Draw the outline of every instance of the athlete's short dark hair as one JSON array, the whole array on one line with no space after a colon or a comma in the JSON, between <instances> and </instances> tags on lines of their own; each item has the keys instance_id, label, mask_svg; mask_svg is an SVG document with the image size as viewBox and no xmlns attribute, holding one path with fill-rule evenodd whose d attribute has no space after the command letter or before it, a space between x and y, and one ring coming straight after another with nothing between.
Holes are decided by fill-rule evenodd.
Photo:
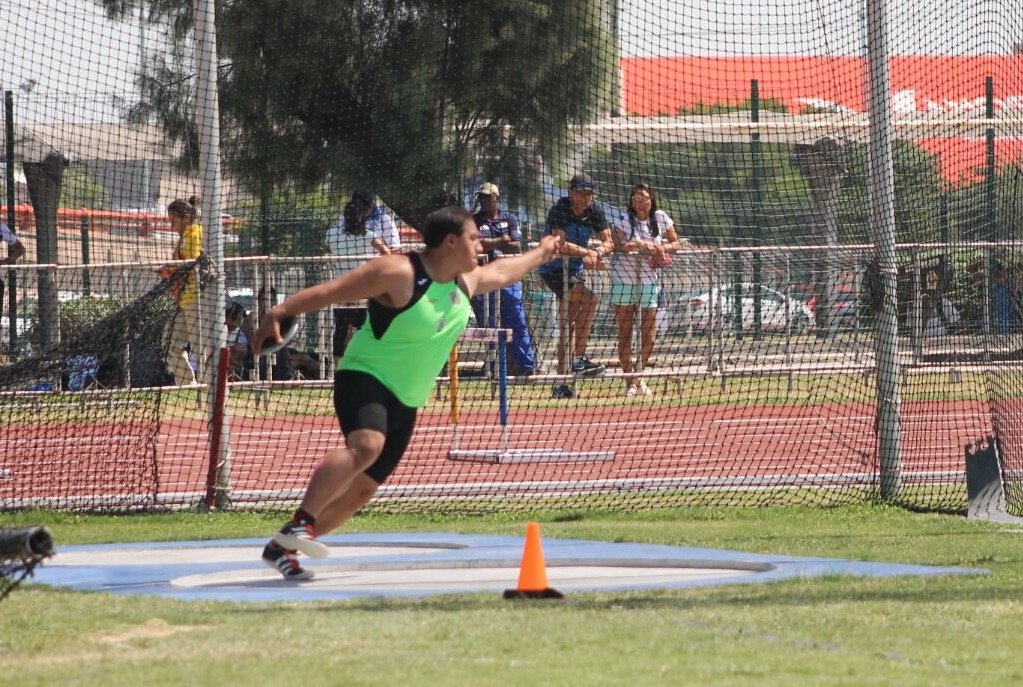
<instances>
[{"instance_id":1,"label":"athlete's short dark hair","mask_svg":"<svg viewBox=\"0 0 1023 687\"><path fill-rule=\"evenodd\" d=\"M447 235L462 236L466 221L472 218L472 214L460 206L446 206L429 214L424 226L421 231L425 246L429 248L434 248L439 246Z\"/></svg>"}]
</instances>

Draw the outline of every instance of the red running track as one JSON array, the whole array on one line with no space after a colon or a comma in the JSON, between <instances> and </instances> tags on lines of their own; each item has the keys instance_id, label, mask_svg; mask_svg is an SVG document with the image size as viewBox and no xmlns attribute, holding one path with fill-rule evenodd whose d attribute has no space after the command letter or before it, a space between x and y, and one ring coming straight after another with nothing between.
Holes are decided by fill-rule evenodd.
<instances>
[{"instance_id":1,"label":"red running track","mask_svg":"<svg viewBox=\"0 0 1023 687\"><path fill-rule=\"evenodd\" d=\"M824 481L877 472L873 406L855 404L829 405L825 408L813 406L679 407L642 406L610 409L571 407L559 409L553 422L550 411L516 409L510 417L505 439L496 418L478 417L458 426L458 448L464 451L536 450L560 449L573 452L614 452L614 460L500 463L455 461L446 457L455 440L455 430L446 413L422 414L410 448L387 488L414 494L450 493L451 485L478 485L605 482L646 484L656 480L728 485L780 483L807 484L810 478ZM342 438L333 418L296 417L279 419L270 427L268 418L231 421L231 483L233 492L302 491L313 467L326 450L339 446ZM943 474L964 475L963 446L991 433L990 413L984 402L904 404L902 435L902 476ZM195 483L194 466L204 458L195 451L204 431L194 426L179 428L163 447L166 457L161 460L161 485Z\"/></svg>"}]
</instances>

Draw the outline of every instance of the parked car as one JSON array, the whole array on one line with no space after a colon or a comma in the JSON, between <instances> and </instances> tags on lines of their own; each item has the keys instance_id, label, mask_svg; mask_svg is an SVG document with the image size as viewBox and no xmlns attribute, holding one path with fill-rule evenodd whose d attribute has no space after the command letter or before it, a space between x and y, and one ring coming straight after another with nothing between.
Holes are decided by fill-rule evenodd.
<instances>
[{"instance_id":1,"label":"parked car","mask_svg":"<svg viewBox=\"0 0 1023 687\"><path fill-rule=\"evenodd\" d=\"M10 353L9 349L10 341L10 321L8 315L0 316L0 354L6 354ZM32 322L30 318L25 318L19 317L15 319L16 325L16 331L22 346L27 345L27 338L32 326Z\"/></svg>"},{"instance_id":2,"label":"parked car","mask_svg":"<svg viewBox=\"0 0 1023 687\"><path fill-rule=\"evenodd\" d=\"M707 291L682 293L675 302L669 305L662 320L662 328L672 331L713 331L723 326L727 331L735 326L735 284L725 284ZM760 285L760 303L761 325L763 331L801 334L810 331L814 325L813 313L806 303L768 287ZM751 283L739 283L743 330L753 331L755 308L755 285Z\"/></svg>"},{"instance_id":3,"label":"parked car","mask_svg":"<svg viewBox=\"0 0 1023 687\"><path fill-rule=\"evenodd\" d=\"M836 326L842 330L852 330L856 328L858 311L859 298L856 288L850 284L838 284L835 289L832 311ZM813 284L795 284L789 292L792 297L805 302L813 314L814 322L817 322L817 305L819 297Z\"/></svg>"}]
</instances>

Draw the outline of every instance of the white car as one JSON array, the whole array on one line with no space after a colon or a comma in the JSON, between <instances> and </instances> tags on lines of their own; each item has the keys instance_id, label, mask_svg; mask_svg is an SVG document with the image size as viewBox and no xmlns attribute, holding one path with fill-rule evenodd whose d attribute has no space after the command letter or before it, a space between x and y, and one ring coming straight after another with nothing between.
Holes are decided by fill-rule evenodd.
<instances>
[{"instance_id":1,"label":"white car","mask_svg":"<svg viewBox=\"0 0 1023 687\"><path fill-rule=\"evenodd\" d=\"M664 320L665 327L674 331L716 331L722 328L727 332L735 330L736 285L740 290L738 294L742 313L742 327L745 332L754 332L755 300L755 285L751 283L721 285L710 290L694 293L683 293L671 307ZM766 286L760 285L760 323L763 331L800 334L810 331L814 324L813 312L805 303Z\"/></svg>"}]
</instances>

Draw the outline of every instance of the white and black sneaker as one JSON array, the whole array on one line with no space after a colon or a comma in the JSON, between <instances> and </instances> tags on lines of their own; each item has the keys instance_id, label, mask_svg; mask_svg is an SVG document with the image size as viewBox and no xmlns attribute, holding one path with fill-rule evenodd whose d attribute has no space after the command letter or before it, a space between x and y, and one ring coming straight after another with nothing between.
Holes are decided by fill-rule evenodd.
<instances>
[{"instance_id":1,"label":"white and black sneaker","mask_svg":"<svg viewBox=\"0 0 1023 687\"><path fill-rule=\"evenodd\" d=\"M311 580L315 575L313 571L303 568L297 558L297 551L287 549L271 541L265 547L262 554L262 561L270 567L275 569L287 580Z\"/></svg>"},{"instance_id":2,"label":"white and black sneaker","mask_svg":"<svg viewBox=\"0 0 1023 687\"><path fill-rule=\"evenodd\" d=\"M296 550L314 558L326 558L329 554L329 547L316 540L312 524L304 520L286 523L277 534L273 536L273 541L287 550Z\"/></svg>"},{"instance_id":3,"label":"white and black sneaker","mask_svg":"<svg viewBox=\"0 0 1023 687\"><path fill-rule=\"evenodd\" d=\"M563 384L557 384L553 386L552 395L553 398L572 398L576 395L570 386Z\"/></svg>"},{"instance_id":4,"label":"white and black sneaker","mask_svg":"<svg viewBox=\"0 0 1023 687\"><path fill-rule=\"evenodd\" d=\"M603 374L606 370L606 366L601 364L594 363L584 356L577 356L572 363L571 368L573 374L583 376L598 376Z\"/></svg>"}]
</instances>

